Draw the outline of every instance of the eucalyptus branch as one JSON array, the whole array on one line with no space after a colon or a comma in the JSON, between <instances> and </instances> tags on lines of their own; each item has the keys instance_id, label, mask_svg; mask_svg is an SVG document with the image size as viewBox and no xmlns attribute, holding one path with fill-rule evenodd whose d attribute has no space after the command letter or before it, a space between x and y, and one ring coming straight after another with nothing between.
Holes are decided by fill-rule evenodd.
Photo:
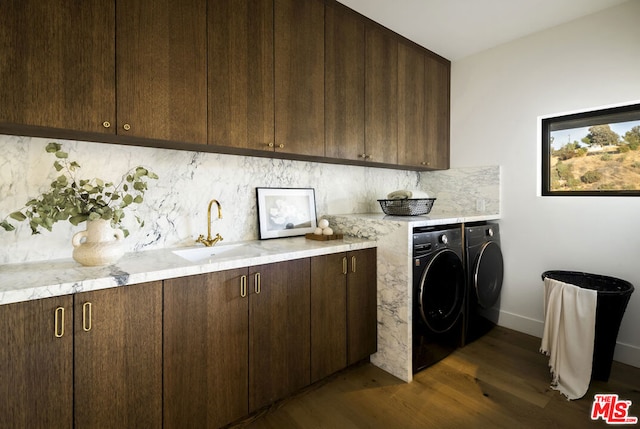
<instances>
[{"instance_id":1,"label":"eucalyptus branch","mask_svg":"<svg viewBox=\"0 0 640 429\"><path fill-rule=\"evenodd\" d=\"M139 204L143 202L143 196L147 189L147 179L158 179L157 175L141 165L131 169L123 175L117 186L98 178L94 178L89 180L77 178L77 172L81 167L77 162L68 160L68 154L62 150L62 146L57 143L50 143L45 147L46 152L54 154L56 161L52 164L57 172L62 172L50 186L50 190L42 194L37 198L29 200L23 208L8 215L0 222L0 226L9 232L16 229L8 220L22 221L28 220L33 234L38 234L41 227L50 231L55 222L67 219L71 224L76 225L86 220L94 220L99 219L110 220L113 227L120 227L120 222L125 217L124 209L132 204ZM137 217L138 224L143 225L143 221ZM124 233L128 236L128 231L123 228Z\"/></svg>"}]
</instances>

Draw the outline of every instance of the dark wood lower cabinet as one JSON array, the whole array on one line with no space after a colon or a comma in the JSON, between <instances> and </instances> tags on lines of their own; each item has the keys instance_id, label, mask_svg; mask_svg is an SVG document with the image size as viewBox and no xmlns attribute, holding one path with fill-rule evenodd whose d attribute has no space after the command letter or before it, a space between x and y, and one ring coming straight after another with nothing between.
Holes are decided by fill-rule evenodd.
<instances>
[{"instance_id":1,"label":"dark wood lower cabinet","mask_svg":"<svg viewBox=\"0 0 640 429\"><path fill-rule=\"evenodd\" d=\"M362 250L321 256L312 258L311 265L311 381L314 382L365 358L376 352L377 346L376 249Z\"/></svg>"},{"instance_id":2,"label":"dark wood lower cabinet","mask_svg":"<svg viewBox=\"0 0 640 429\"><path fill-rule=\"evenodd\" d=\"M0 428L155 428L162 427L162 362L161 355L162 309L162 281L30 301L0 306L0 418Z\"/></svg>"},{"instance_id":3,"label":"dark wood lower cabinet","mask_svg":"<svg viewBox=\"0 0 640 429\"><path fill-rule=\"evenodd\" d=\"M376 346L376 250L367 249L167 280L128 286L0 306L0 429L30 428L217 428L235 421L375 352Z\"/></svg>"},{"instance_id":4,"label":"dark wood lower cabinet","mask_svg":"<svg viewBox=\"0 0 640 429\"><path fill-rule=\"evenodd\" d=\"M350 365L366 358L377 351L377 249L360 250L347 253L348 265L347 284L347 323L348 351L347 364Z\"/></svg>"},{"instance_id":5,"label":"dark wood lower cabinet","mask_svg":"<svg viewBox=\"0 0 640 429\"><path fill-rule=\"evenodd\" d=\"M310 384L310 260L308 258L252 267L249 271L250 287L249 336L249 411L251 412L282 398Z\"/></svg>"},{"instance_id":6,"label":"dark wood lower cabinet","mask_svg":"<svg viewBox=\"0 0 640 429\"><path fill-rule=\"evenodd\" d=\"M225 425L290 394L309 384L309 258L169 280L165 280L164 293L164 428L216 428Z\"/></svg>"},{"instance_id":7,"label":"dark wood lower cabinet","mask_svg":"<svg viewBox=\"0 0 640 429\"><path fill-rule=\"evenodd\" d=\"M73 311L73 296L63 296L0 306L0 387L0 428L6 429L57 428L73 428Z\"/></svg>"},{"instance_id":8,"label":"dark wood lower cabinet","mask_svg":"<svg viewBox=\"0 0 640 429\"><path fill-rule=\"evenodd\" d=\"M162 426L162 281L75 294L74 325L74 400L75 428L145 428L154 429Z\"/></svg>"},{"instance_id":9,"label":"dark wood lower cabinet","mask_svg":"<svg viewBox=\"0 0 640 429\"><path fill-rule=\"evenodd\" d=\"M311 263L311 381L315 382L347 366L347 289L347 258L345 253L340 253L313 257Z\"/></svg>"},{"instance_id":10,"label":"dark wood lower cabinet","mask_svg":"<svg viewBox=\"0 0 640 429\"><path fill-rule=\"evenodd\" d=\"M248 300L241 289L247 278L247 269L243 268L176 279L165 280L164 291L164 428L217 428L248 414Z\"/></svg>"}]
</instances>

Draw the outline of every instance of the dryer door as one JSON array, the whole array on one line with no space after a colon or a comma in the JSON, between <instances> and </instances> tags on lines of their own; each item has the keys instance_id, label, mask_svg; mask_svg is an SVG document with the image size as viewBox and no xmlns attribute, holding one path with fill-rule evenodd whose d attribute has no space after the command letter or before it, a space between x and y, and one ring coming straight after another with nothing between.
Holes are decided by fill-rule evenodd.
<instances>
[{"instance_id":1,"label":"dryer door","mask_svg":"<svg viewBox=\"0 0 640 429\"><path fill-rule=\"evenodd\" d=\"M465 276L463 264L459 256L453 250L445 249L437 253L429 262L422 273L419 289L419 309L422 320L430 330L436 333L444 333L453 327L460 316L464 301L465 281Z\"/></svg>"},{"instance_id":2,"label":"dryer door","mask_svg":"<svg viewBox=\"0 0 640 429\"><path fill-rule=\"evenodd\" d=\"M473 278L473 286L475 290L479 306L483 308L489 308L494 305L499 298L503 281L503 256L499 244L494 241L489 241L484 244L479 252L474 265Z\"/></svg>"}]
</instances>

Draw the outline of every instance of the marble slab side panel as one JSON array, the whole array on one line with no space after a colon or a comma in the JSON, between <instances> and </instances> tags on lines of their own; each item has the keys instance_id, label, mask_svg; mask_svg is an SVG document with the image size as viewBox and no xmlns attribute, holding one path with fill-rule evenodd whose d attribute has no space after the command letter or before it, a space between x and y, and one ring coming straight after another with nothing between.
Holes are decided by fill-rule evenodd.
<instances>
[{"instance_id":1,"label":"marble slab side panel","mask_svg":"<svg viewBox=\"0 0 640 429\"><path fill-rule=\"evenodd\" d=\"M378 245L377 260L378 352L371 356L372 363L404 381L412 381L412 349L411 345L412 307L412 295L410 273L410 236L408 223L385 220L366 219L347 216L326 216L334 230L349 235L376 240Z\"/></svg>"}]
</instances>

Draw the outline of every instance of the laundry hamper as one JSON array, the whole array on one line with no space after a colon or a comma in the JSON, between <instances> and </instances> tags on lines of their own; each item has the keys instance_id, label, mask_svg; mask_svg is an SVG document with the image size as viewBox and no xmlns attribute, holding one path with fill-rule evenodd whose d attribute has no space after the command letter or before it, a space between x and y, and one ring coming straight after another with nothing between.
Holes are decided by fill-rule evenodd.
<instances>
[{"instance_id":1,"label":"laundry hamper","mask_svg":"<svg viewBox=\"0 0 640 429\"><path fill-rule=\"evenodd\" d=\"M613 277L574 271L547 271L542 274L542 280L548 278L577 286L582 288L596 290L597 298L594 349L591 378L595 380L608 381L610 373L619 327L631 295L635 287L627 281Z\"/></svg>"}]
</instances>

